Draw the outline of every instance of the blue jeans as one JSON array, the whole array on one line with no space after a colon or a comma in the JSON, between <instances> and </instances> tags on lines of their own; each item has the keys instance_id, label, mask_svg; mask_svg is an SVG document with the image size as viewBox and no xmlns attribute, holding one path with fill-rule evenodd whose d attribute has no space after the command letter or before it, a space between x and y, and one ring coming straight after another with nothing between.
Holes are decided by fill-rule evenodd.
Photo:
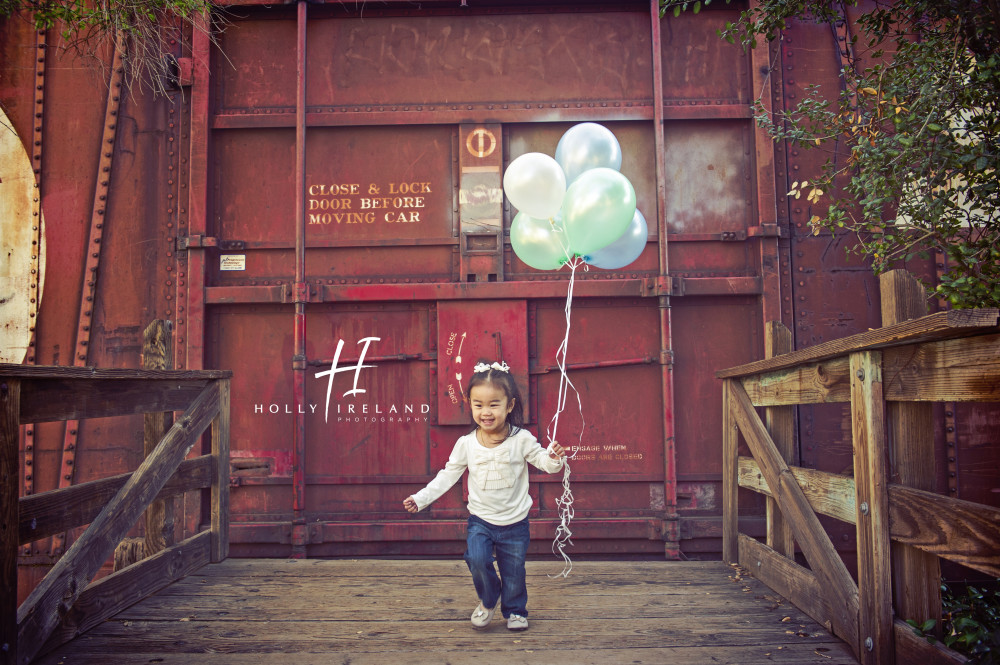
<instances>
[{"instance_id":1,"label":"blue jeans","mask_svg":"<svg viewBox=\"0 0 1000 665\"><path fill-rule=\"evenodd\" d=\"M464 558L471 573L476 591L484 607L490 610L500 598L502 615L507 618L512 614L527 616L527 597L525 563L529 540L529 523L527 518L513 524L503 526L491 524L474 515L468 518L467 549ZM494 552L499 574L494 567Z\"/></svg>"}]
</instances>

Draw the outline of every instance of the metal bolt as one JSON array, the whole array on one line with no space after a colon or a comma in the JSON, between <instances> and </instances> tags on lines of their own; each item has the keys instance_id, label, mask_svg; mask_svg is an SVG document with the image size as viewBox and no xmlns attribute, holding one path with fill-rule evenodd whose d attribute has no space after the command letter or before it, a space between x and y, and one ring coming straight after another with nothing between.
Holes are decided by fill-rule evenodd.
<instances>
[{"instance_id":1,"label":"metal bolt","mask_svg":"<svg viewBox=\"0 0 1000 665\"><path fill-rule=\"evenodd\" d=\"M865 646L868 651L873 651L874 645L873 639L871 637L867 637L865 640Z\"/></svg>"},{"instance_id":2,"label":"metal bolt","mask_svg":"<svg viewBox=\"0 0 1000 665\"><path fill-rule=\"evenodd\" d=\"M860 506L860 510L863 515L868 515L870 510L869 506L866 502L862 502Z\"/></svg>"},{"instance_id":3,"label":"metal bolt","mask_svg":"<svg viewBox=\"0 0 1000 665\"><path fill-rule=\"evenodd\" d=\"M859 369L856 373L857 378L863 381L865 377L865 373L863 369Z\"/></svg>"}]
</instances>

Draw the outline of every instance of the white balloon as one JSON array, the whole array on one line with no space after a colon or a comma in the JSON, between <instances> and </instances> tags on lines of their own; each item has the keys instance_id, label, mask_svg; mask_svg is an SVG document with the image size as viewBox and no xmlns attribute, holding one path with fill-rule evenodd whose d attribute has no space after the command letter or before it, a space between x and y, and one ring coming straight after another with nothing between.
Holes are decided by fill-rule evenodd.
<instances>
[{"instance_id":1,"label":"white balloon","mask_svg":"<svg viewBox=\"0 0 1000 665\"><path fill-rule=\"evenodd\" d=\"M614 134L604 126L596 123L588 122L575 125L565 132L558 142L555 154L555 159L565 172L567 184L571 183L582 173L590 169L602 167L620 171L622 160L622 154L620 145Z\"/></svg>"},{"instance_id":2,"label":"white balloon","mask_svg":"<svg viewBox=\"0 0 1000 665\"><path fill-rule=\"evenodd\" d=\"M557 215L566 191L566 180L563 170L553 158L542 153L533 152L522 155L513 160L507 168L503 178L503 188L512 205L529 216L538 219L547 219Z\"/></svg>"}]
</instances>

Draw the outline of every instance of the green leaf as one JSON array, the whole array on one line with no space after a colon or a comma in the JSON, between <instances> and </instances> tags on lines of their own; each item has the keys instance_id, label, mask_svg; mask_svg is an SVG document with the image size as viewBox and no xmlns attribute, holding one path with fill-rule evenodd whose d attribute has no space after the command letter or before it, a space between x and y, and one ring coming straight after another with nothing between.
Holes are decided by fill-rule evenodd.
<instances>
[{"instance_id":1,"label":"green leaf","mask_svg":"<svg viewBox=\"0 0 1000 665\"><path fill-rule=\"evenodd\" d=\"M700 12L702 4L700 0L699 0L694 3L693 8L693 12L694 14L698 14Z\"/></svg>"}]
</instances>

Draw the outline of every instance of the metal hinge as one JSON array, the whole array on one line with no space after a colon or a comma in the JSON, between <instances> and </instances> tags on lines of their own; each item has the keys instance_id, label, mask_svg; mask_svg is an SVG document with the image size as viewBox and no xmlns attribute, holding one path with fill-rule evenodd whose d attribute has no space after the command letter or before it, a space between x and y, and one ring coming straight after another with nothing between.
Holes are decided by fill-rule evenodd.
<instances>
[{"instance_id":1,"label":"metal hinge","mask_svg":"<svg viewBox=\"0 0 1000 665\"><path fill-rule=\"evenodd\" d=\"M178 236L176 239L176 247L178 251L194 248L216 247L224 251L241 250L245 249L245 241L239 240L220 240L214 237L195 234L188 236Z\"/></svg>"},{"instance_id":2,"label":"metal hinge","mask_svg":"<svg viewBox=\"0 0 1000 665\"><path fill-rule=\"evenodd\" d=\"M750 237L787 237L787 232L777 224L760 224L762 225L749 227L746 234Z\"/></svg>"}]
</instances>

